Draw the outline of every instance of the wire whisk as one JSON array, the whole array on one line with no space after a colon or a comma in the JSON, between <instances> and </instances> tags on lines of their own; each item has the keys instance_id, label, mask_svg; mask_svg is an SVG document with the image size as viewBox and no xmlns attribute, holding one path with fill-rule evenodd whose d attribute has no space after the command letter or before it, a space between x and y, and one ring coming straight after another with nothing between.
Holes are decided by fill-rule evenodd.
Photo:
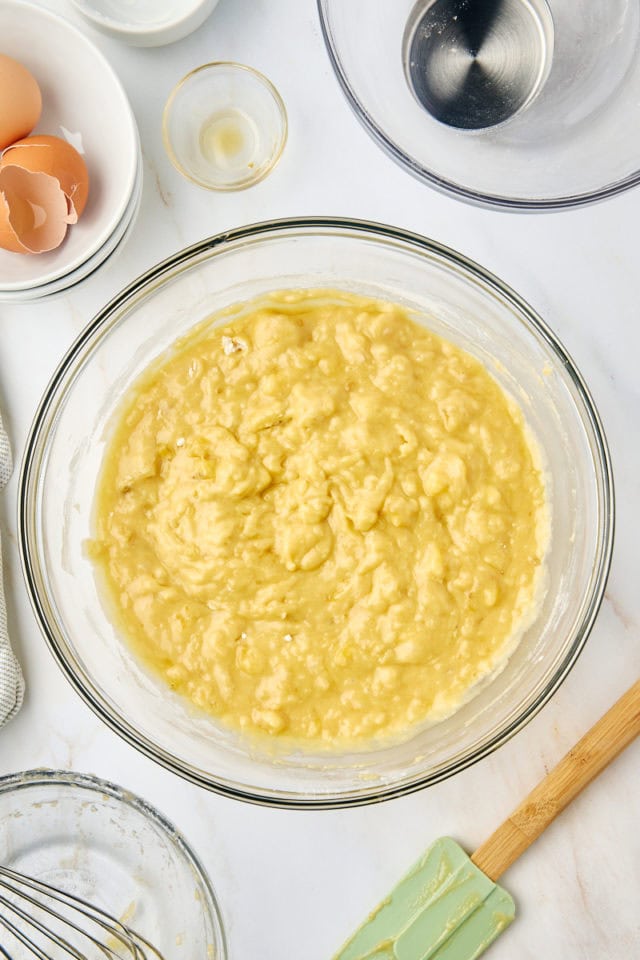
<instances>
[{"instance_id":1,"label":"wire whisk","mask_svg":"<svg viewBox=\"0 0 640 960\"><path fill-rule=\"evenodd\" d=\"M19 960L34 957L38 960L119 960L164 960L163 956L152 944L122 921L80 897L65 892L56 887L4 867L0 866L0 956L8 960Z\"/></svg>"}]
</instances>

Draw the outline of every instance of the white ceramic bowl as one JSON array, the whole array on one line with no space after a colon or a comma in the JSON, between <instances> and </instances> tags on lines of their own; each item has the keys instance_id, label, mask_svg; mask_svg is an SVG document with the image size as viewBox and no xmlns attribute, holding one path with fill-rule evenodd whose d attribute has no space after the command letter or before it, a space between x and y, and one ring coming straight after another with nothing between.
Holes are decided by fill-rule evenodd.
<instances>
[{"instance_id":1,"label":"white ceramic bowl","mask_svg":"<svg viewBox=\"0 0 640 960\"><path fill-rule=\"evenodd\" d=\"M74 6L87 22L105 34L134 46L147 47L166 45L181 39L197 29L217 6L218 0L138 0L134 4L129 0L72 0Z\"/></svg>"},{"instance_id":2,"label":"white ceramic bowl","mask_svg":"<svg viewBox=\"0 0 640 960\"><path fill-rule=\"evenodd\" d=\"M19 0L3 0L0 4L0 44L2 51L23 63L37 79L43 95L43 113L35 131L65 138L84 154L90 177L89 200L80 221L70 229L61 246L50 253L28 256L0 250L0 294L25 290L47 284L69 274L100 250L122 220L132 197L138 172L139 140L136 124L124 89L110 65L97 48L75 27L50 11Z\"/></svg>"}]
</instances>

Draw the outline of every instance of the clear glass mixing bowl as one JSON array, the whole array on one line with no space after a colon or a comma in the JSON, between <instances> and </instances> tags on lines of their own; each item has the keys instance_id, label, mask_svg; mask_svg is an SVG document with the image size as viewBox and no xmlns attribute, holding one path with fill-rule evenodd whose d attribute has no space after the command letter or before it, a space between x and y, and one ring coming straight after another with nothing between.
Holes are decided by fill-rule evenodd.
<instances>
[{"instance_id":1,"label":"clear glass mixing bowl","mask_svg":"<svg viewBox=\"0 0 640 960\"><path fill-rule=\"evenodd\" d=\"M177 960L201 958L226 960L227 950L219 910L209 878L191 849L169 821L142 799L116 785L88 775L73 772L37 769L0 778L0 864L85 900L126 923L149 940L165 956ZM2 943L16 959L36 956L27 950L21 952L18 944L2 929ZM41 957L62 957L56 949ZM51 923L53 929L63 933L59 924Z\"/></svg>"},{"instance_id":2,"label":"clear glass mixing bowl","mask_svg":"<svg viewBox=\"0 0 640 960\"><path fill-rule=\"evenodd\" d=\"M317 0L321 24L329 56L340 84L359 120L378 144L416 176L463 199L504 208L537 210L570 207L613 195L640 182L640 125L637 121L637 106L640 99L640 5L634 0L609 0L605 4L587 0L537 0L538 7L545 2L551 14L552 35L546 43L545 79L532 102L505 122L480 130L463 130L440 123L420 105L406 80L403 52L404 32L416 6L428 7L428 0ZM476 7L497 8L485 0L475 0Z\"/></svg>"},{"instance_id":3,"label":"clear glass mixing bowl","mask_svg":"<svg viewBox=\"0 0 640 960\"><path fill-rule=\"evenodd\" d=\"M52 379L37 413L27 445L20 482L19 527L24 572L36 614L55 657L77 691L109 725L135 747L191 781L230 796L284 806L314 807L356 804L399 795L447 777L491 752L520 729L545 703L569 671L586 640L604 593L613 540L613 487L606 441L590 396L569 355L535 312L501 281L461 255L434 242L388 226L328 218L277 221L234 230L181 251L131 284L95 317L70 350ZM554 521L548 560L548 588L537 617L501 673L456 714L402 742L369 751L335 754L263 749L198 713L140 665L107 616L84 545L91 532L92 500L112 418L125 391L145 367L191 327L217 310L275 289L320 286L341 288L406 304L424 324L477 356L521 405L544 453Z\"/></svg>"}]
</instances>

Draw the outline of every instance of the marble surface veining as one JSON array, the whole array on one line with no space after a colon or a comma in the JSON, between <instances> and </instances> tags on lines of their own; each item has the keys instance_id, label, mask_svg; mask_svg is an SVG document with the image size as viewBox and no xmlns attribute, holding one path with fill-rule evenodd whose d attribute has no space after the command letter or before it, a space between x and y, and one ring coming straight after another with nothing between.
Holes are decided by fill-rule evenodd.
<instances>
[{"instance_id":1,"label":"marble surface veining","mask_svg":"<svg viewBox=\"0 0 640 960\"><path fill-rule=\"evenodd\" d=\"M600 408L611 447L617 487L618 525L614 562L604 605L584 653L562 688L526 729L498 752L457 777L410 797L367 808L336 812L290 812L257 808L213 796L178 779L129 748L105 727L77 697L50 657L28 604L16 544L16 474L0 502L10 626L29 688L22 714L0 733L0 774L40 765L72 767L112 779L150 799L182 828L210 871L226 921L231 960L327 960L428 844L440 835L452 835L469 849L477 846L640 672L640 593L637 588L640 511L638 256L639 189L603 203L570 212L529 216L477 209L434 192L410 177L372 144L343 99L324 50L314 3L309 0L223 0L201 31L169 48L137 50L94 36L124 82L140 128L144 152L145 178L141 216L124 252L76 290L47 304L0 306L0 401L18 462L39 396L65 349L100 306L138 273L187 243L246 222L287 215L334 214L385 221L429 235L479 260L521 292L555 329L579 365ZM518 919L490 950L491 960L630 960L640 954L640 743L635 744L559 819L501 881L518 902ZM290 140L274 174L253 189L238 194L210 194L180 179L163 153L160 126L161 108L172 85L193 66L214 59L236 59L262 69L279 87L289 111ZM64 0L47 4L75 19Z\"/></svg>"}]
</instances>

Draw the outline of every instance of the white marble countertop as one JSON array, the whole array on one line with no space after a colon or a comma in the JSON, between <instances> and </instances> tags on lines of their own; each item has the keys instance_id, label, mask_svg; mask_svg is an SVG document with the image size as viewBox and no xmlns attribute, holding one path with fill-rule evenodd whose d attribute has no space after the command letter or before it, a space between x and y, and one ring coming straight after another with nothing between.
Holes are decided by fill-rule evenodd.
<instances>
[{"instance_id":1,"label":"white marble countertop","mask_svg":"<svg viewBox=\"0 0 640 960\"><path fill-rule=\"evenodd\" d=\"M263 809L217 797L178 779L125 745L78 699L50 656L30 608L22 578L16 540L16 474L0 503L11 635L26 675L28 691L21 714L0 733L0 775L37 766L72 768L110 778L151 800L181 828L206 864L221 902L232 960L326 960L432 839L448 833L470 848L477 846L640 672L640 595L635 557L640 533L638 250L640 189L592 207L557 214L515 215L473 208L430 190L396 166L369 139L344 101L324 51L314 0L224 0L199 32L172 47L136 51L104 38L94 37L116 68L131 98L143 140L145 184L141 215L125 253L71 293L44 304L0 307L0 402L19 462L35 406L56 364L88 320L122 286L154 262L203 237L247 222L289 215L333 214L385 221L423 233L461 250L498 274L525 296L559 334L589 383L609 435L617 487L618 522L614 561L605 603L581 658L560 690L528 727L494 755L450 780L409 797L365 808L336 812L291 812ZM640 743L634 744L554 824L503 880L520 907L517 921L490 950L491 960L615 960L640 956ZM281 163L266 181L238 194L210 194L182 180L164 156L160 128L161 108L172 85L192 67L212 59L235 59L263 70L278 86L289 110L290 138ZM74 18L64 0L48 4Z\"/></svg>"}]
</instances>

